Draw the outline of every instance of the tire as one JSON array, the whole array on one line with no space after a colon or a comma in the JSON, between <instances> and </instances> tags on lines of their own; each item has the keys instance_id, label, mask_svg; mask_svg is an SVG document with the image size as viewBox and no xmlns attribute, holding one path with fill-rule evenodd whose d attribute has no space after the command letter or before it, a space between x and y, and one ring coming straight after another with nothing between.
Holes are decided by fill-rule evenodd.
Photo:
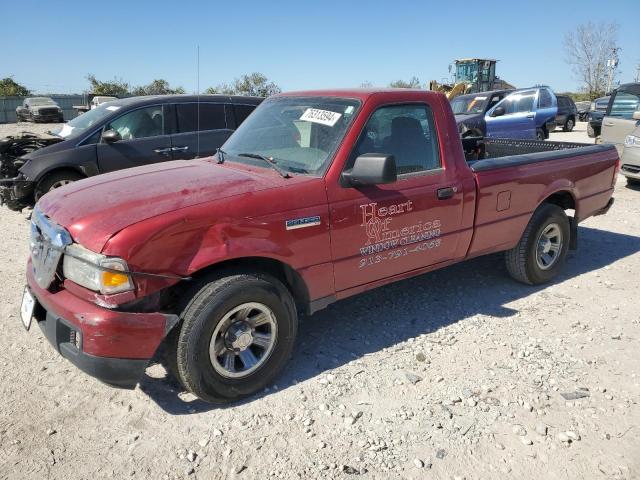
<instances>
[{"instance_id":1,"label":"tire","mask_svg":"<svg viewBox=\"0 0 640 480\"><path fill-rule=\"evenodd\" d=\"M570 227L569 220L563 209L556 205L550 204L542 204L534 213L521 238L516 246L505 253L506 266L509 273L514 279L525 284L534 285L548 282L559 274L563 266L570 243ZM546 236L549 246L554 245L557 250L551 257L552 250L547 250L547 260L552 259L545 267L545 253L540 251L540 242L544 242ZM557 230L559 237L559 244L557 243L558 237L551 241L545 234L553 235Z\"/></svg>"},{"instance_id":2,"label":"tire","mask_svg":"<svg viewBox=\"0 0 640 480\"><path fill-rule=\"evenodd\" d=\"M626 176L627 186L632 187L639 187L640 185L640 179L631 178Z\"/></svg>"},{"instance_id":3,"label":"tire","mask_svg":"<svg viewBox=\"0 0 640 480\"><path fill-rule=\"evenodd\" d=\"M207 279L196 285L194 291L181 315L182 321L175 354L178 373L181 383L191 392L204 401L215 403L229 403L256 393L270 383L281 370L290 357L297 332L297 315L294 301L288 289L278 280L266 274L237 271ZM269 347L253 343L259 332ZM256 362L251 366L244 358L249 352ZM253 328L251 324L260 320L259 326ZM214 349L221 354L210 353Z\"/></svg>"},{"instance_id":4,"label":"tire","mask_svg":"<svg viewBox=\"0 0 640 480\"><path fill-rule=\"evenodd\" d=\"M544 141L546 137L544 130L540 128L537 128L536 131L536 139L540 141Z\"/></svg>"},{"instance_id":5,"label":"tire","mask_svg":"<svg viewBox=\"0 0 640 480\"><path fill-rule=\"evenodd\" d=\"M563 127L563 131L566 132L571 132L575 126L575 121L573 117L569 117L565 123Z\"/></svg>"},{"instance_id":6,"label":"tire","mask_svg":"<svg viewBox=\"0 0 640 480\"><path fill-rule=\"evenodd\" d=\"M69 171L62 171L60 172L54 172L45 176L38 184L35 190L34 196L36 202L45 194L50 191L72 182L86 178L77 173Z\"/></svg>"},{"instance_id":7,"label":"tire","mask_svg":"<svg viewBox=\"0 0 640 480\"><path fill-rule=\"evenodd\" d=\"M590 138L594 138L597 136L593 127L590 123L587 126L587 134Z\"/></svg>"}]
</instances>

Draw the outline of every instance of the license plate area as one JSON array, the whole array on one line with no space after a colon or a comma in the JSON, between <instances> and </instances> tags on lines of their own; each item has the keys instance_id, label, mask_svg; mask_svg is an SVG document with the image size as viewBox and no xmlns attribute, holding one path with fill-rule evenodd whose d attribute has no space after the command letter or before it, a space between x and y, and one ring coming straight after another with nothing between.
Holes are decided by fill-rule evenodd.
<instances>
[{"instance_id":1,"label":"license plate area","mask_svg":"<svg viewBox=\"0 0 640 480\"><path fill-rule=\"evenodd\" d=\"M21 304L20 313L21 318L23 325L26 329L28 331L31 325L32 320L37 302L36 302L35 298L31 293L28 288L25 287Z\"/></svg>"}]
</instances>

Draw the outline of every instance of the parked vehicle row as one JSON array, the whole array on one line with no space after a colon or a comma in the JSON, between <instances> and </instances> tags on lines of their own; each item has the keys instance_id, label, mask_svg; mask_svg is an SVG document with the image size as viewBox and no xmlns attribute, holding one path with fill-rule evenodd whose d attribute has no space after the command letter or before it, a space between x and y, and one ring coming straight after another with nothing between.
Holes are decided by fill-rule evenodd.
<instances>
[{"instance_id":1,"label":"parked vehicle row","mask_svg":"<svg viewBox=\"0 0 640 480\"><path fill-rule=\"evenodd\" d=\"M224 144L215 157L158 163L100 175L55 190L41 197L32 215L31 245L21 317L27 330L35 321L58 352L82 370L112 385L133 388L160 347L166 352L166 364L185 388L206 401L223 403L251 395L271 383L292 353L300 313L311 314L340 299L484 254L504 251L507 269L513 278L528 285L551 281L561 270L569 249L577 247L578 223L610 208L619 160L614 146L569 144L531 140L466 138L461 141L450 105L442 94L417 90L329 90L276 95L264 101ZM499 101L487 111L504 110L487 121L487 130L506 128L506 116L516 115L541 128L555 121L555 99L546 87L521 90ZM102 138L108 146L123 144L136 128L115 116L76 138ZM138 106L153 120L160 113L164 121L149 125L173 125L166 146L186 145L184 138L172 139L174 125L180 126L179 104L171 102ZM153 151L161 134L143 139Z\"/></svg>"},{"instance_id":2,"label":"parked vehicle row","mask_svg":"<svg viewBox=\"0 0 640 480\"><path fill-rule=\"evenodd\" d=\"M0 145L0 203L5 202L10 208L19 209L32 204L47 192L74 181L111 171L158 162L212 155L263 99L255 97L212 95L193 96L185 95L168 95L125 98L106 103L79 116L46 135L38 136L32 134L1 140Z\"/></svg>"}]
</instances>

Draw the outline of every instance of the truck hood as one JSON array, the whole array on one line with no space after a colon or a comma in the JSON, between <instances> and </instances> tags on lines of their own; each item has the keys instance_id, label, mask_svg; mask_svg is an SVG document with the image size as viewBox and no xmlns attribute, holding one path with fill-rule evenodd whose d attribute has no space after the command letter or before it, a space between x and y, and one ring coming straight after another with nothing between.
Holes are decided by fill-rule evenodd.
<instances>
[{"instance_id":1,"label":"truck hood","mask_svg":"<svg viewBox=\"0 0 640 480\"><path fill-rule=\"evenodd\" d=\"M50 192L39 201L37 207L56 223L66 228L76 242L93 251L100 252L109 238L126 227L161 214L198 204L232 196L250 193L281 185L283 180L271 171L258 172L236 165L219 165L210 160L190 160L186 161L174 161L123 170L78 181Z\"/></svg>"}]
</instances>

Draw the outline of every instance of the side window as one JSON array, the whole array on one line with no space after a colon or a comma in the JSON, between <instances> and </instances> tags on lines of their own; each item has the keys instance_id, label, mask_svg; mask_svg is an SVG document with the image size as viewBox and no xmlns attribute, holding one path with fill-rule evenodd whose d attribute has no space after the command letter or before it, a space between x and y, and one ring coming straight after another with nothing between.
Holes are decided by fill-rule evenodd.
<instances>
[{"instance_id":1,"label":"side window","mask_svg":"<svg viewBox=\"0 0 640 480\"><path fill-rule=\"evenodd\" d=\"M543 88L539 90L539 108L549 108L553 106L553 101L552 97L550 93L547 89Z\"/></svg>"},{"instance_id":2,"label":"side window","mask_svg":"<svg viewBox=\"0 0 640 480\"><path fill-rule=\"evenodd\" d=\"M158 105L134 110L119 117L111 122L107 129L112 129L118 132L121 136L123 140L130 140L163 135L164 129L164 119L162 106Z\"/></svg>"},{"instance_id":3,"label":"side window","mask_svg":"<svg viewBox=\"0 0 640 480\"><path fill-rule=\"evenodd\" d=\"M200 103L199 109L200 111L200 131L222 129L226 128L225 108L224 104ZM198 131L198 103L184 103L182 104L176 104L177 132L182 133Z\"/></svg>"},{"instance_id":4,"label":"side window","mask_svg":"<svg viewBox=\"0 0 640 480\"><path fill-rule=\"evenodd\" d=\"M398 105L382 107L375 111L367 123L350 158L349 167L353 165L357 156L367 153L382 153L394 155L399 175L430 170L439 168L441 164L434 121L432 111L427 105L421 104Z\"/></svg>"},{"instance_id":5,"label":"side window","mask_svg":"<svg viewBox=\"0 0 640 480\"><path fill-rule=\"evenodd\" d=\"M248 105L233 105L236 123L237 128L253 111L257 107Z\"/></svg>"},{"instance_id":6,"label":"side window","mask_svg":"<svg viewBox=\"0 0 640 480\"><path fill-rule=\"evenodd\" d=\"M510 114L531 112L533 109L535 98L535 91L525 91L521 92L516 92L509 95L499 104L504 108L506 115Z\"/></svg>"},{"instance_id":7,"label":"side window","mask_svg":"<svg viewBox=\"0 0 640 480\"><path fill-rule=\"evenodd\" d=\"M504 95L499 94L492 97L488 106L487 109L488 110L490 109L498 103L503 97L504 99Z\"/></svg>"},{"instance_id":8,"label":"side window","mask_svg":"<svg viewBox=\"0 0 640 480\"><path fill-rule=\"evenodd\" d=\"M627 119L632 119L632 115L636 110L640 110L640 96L629 92L622 91L618 91L614 97L609 116Z\"/></svg>"}]
</instances>

